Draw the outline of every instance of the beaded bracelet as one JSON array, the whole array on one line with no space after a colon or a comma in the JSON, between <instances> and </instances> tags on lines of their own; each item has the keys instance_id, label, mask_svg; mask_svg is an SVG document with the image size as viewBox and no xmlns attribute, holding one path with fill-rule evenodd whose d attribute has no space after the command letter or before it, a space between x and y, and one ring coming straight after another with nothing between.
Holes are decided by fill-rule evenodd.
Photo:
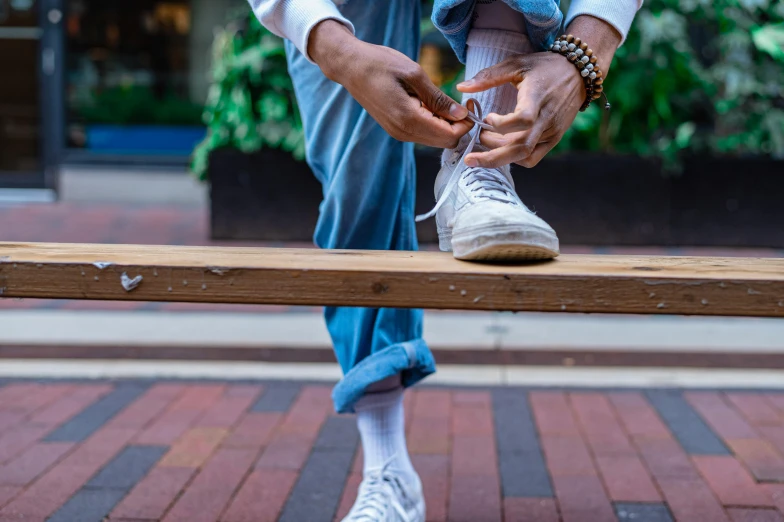
<instances>
[{"instance_id":1,"label":"beaded bracelet","mask_svg":"<svg viewBox=\"0 0 784 522\"><path fill-rule=\"evenodd\" d=\"M586 42L581 41L581 39L570 34L568 35L563 35L550 47L550 51L563 55L577 67L583 79L586 91L586 98L580 109L581 112L586 110L590 103L604 95L606 104L605 109L609 111L611 107L606 95L603 91L603 73L596 65L597 58L593 55L593 51L589 49Z\"/></svg>"}]
</instances>

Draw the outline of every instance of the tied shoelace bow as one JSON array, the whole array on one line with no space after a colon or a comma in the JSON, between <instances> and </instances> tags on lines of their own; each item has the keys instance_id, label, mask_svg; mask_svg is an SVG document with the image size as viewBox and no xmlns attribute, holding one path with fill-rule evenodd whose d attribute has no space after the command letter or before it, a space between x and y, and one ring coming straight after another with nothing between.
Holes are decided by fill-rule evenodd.
<instances>
[{"instance_id":1,"label":"tied shoelace bow","mask_svg":"<svg viewBox=\"0 0 784 522\"><path fill-rule=\"evenodd\" d=\"M478 100L472 100L474 104L475 112L468 111L468 117L475 125L472 131L473 134L465 150L461 156L457 167L451 175L442 193L433 209L427 213L416 217L416 222L420 222L428 219L434 216L447 200L465 172L470 168L465 163L465 159L479 141L480 136L482 129L491 130L495 130L492 126L484 122L482 118L482 110ZM504 190L513 191L514 189L503 174L499 177L485 172L475 172L476 180L482 182L489 182L502 185ZM513 202L505 198L498 198L499 200Z\"/></svg>"},{"instance_id":2,"label":"tied shoelace bow","mask_svg":"<svg viewBox=\"0 0 784 522\"><path fill-rule=\"evenodd\" d=\"M360 496L354 509L347 520L354 522L373 522L386 515L391 507L403 522L409 521L406 511L397 499L398 494L405 496L405 492L400 484L398 478L389 469L396 456L391 456L380 469L369 471L360 490Z\"/></svg>"}]
</instances>

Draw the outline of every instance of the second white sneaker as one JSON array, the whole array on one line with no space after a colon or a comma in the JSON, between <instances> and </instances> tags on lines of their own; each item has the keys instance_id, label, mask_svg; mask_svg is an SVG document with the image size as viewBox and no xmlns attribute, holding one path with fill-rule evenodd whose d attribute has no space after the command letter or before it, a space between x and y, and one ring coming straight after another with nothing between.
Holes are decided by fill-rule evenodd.
<instances>
[{"instance_id":1,"label":"second white sneaker","mask_svg":"<svg viewBox=\"0 0 784 522\"><path fill-rule=\"evenodd\" d=\"M414 474L415 484L405 480L387 465L380 469L368 471L360 485L356 502L343 522L425 522L425 502L420 479Z\"/></svg>"}]
</instances>

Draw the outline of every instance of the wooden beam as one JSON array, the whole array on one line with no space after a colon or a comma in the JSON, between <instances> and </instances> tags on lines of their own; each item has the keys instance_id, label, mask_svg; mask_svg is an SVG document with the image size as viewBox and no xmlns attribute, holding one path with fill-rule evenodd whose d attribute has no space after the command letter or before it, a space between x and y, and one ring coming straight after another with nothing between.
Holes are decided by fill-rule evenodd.
<instances>
[{"instance_id":1,"label":"wooden beam","mask_svg":"<svg viewBox=\"0 0 784 522\"><path fill-rule=\"evenodd\" d=\"M288 249L114 245L0 243L0 293L7 298L40 298L348 306L486 310L784 317L784 259L567 255L550 262L513 266L459 262L446 253L422 252L328 251L312 249Z\"/></svg>"}]
</instances>

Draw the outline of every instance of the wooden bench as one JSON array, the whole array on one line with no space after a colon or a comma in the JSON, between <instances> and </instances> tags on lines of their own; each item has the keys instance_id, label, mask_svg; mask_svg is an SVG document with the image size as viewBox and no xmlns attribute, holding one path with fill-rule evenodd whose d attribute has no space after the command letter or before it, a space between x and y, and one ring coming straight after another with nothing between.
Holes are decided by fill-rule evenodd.
<instances>
[{"instance_id":1,"label":"wooden bench","mask_svg":"<svg viewBox=\"0 0 784 522\"><path fill-rule=\"evenodd\" d=\"M0 297L304 305L318 305L483 310L784 317L784 259L583 255L563 255L555 261L520 266L463 263L444 253L424 252L329 251L308 249L13 243L0 243Z\"/></svg>"}]
</instances>

